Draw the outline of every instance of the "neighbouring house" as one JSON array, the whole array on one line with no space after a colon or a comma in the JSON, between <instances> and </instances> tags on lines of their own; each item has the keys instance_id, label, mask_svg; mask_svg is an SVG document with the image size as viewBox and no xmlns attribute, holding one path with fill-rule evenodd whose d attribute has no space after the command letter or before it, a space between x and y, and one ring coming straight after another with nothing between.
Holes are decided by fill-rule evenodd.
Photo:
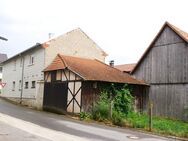
<instances>
[{"instance_id":1,"label":"neighbouring house","mask_svg":"<svg viewBox=\"0 0 188 141\"><path fill-rule=\"evenodd\" d=\"M126 73L130 73L134 68L136 65L136 63L132 63L134 64L125 64L119 65L115 65L115 68L119 69L121 71Z\"/></svg>"},{"instance_id":2,"label":"neighbouring house","mask_svg":"<svg viewBox=\"0 0 188 141\"><path fill-rule=\"evenodd\" d=\"M134 68L131 73L135 78L143 80L151 85L148 92L150 101L153 103L153 111L154 115L162 116L167 117L188 120L188 34L178 28L167 22L161 27L161 29L149 46L138 62Z\"/></svg>"},{"instance_id":3,"label":"neighbouring house","mask_svg":"<svg viewBox=\"0 0 188 141\"><path fill-rule=\"evenodd\" d=\"M8 58L6 54L1 54L0 52L0 92L1 94L2 86L2 64L1 63L6 60L8 59L6 58Z\"/></svg>"},{"instance_id":4,"label":"neighbouring house","mask_svg":"<svg viewBox=\"0 0 188 141\"><path fill-rule=\"evenodd\" d=\"M61 112L79 113L81 111L89 111L91 108L97 97L100 92L99 86L103 84L110 83L129 84L132 87L133 93L137 100L137 105L138 110L143 110L144 108L143 106L148 98L147 97L144 92L144 90L147 86L143 81L139 81L128 74L124 73L119 70L104 63L96 59L89 59L78 57L67 56L58 54L51 64L44 70L45 80L44 91L44 95L43 108L47 110L51 110ZM143 90L143 92L140 91Z\"/></svg>"},{"instance_id":5,"label":"neighbouring house","mask_svg":"<svg viewBox=\"0 0 188 141\"><path fill-rule=\"evenodd\" d=\"M107 55L100 47L85 34L82 30L78 28L63 35L53 39L41 44L38 43L32 47L14 56L3 62L3 82L7 83L3 90L2 96L18 102L21 102L22 104L32 106L41 109L43 102L44 80L44 76L42 71L51 63L58 53L62 53L66 55L69 55L86 58L97 59L104 62Z\"/></svg>"}]
</instances>

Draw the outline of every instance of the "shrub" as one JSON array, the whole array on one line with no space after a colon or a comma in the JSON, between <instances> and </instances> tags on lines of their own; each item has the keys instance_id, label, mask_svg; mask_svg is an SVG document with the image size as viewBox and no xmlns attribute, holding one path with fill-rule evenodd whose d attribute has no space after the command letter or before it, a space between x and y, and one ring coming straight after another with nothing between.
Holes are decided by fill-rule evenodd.
<instances>
[{"instance_id":1,"label":"shrub","mask_svg":"<svg viewBox=\"0 0 188 141\"><path fill-rule=\"evenodd\" d=\"M113 111L112 118L112 122L114 125L123 126L125 125L124 118L125 120L125 116L123 114L116 111Z\"/></svg>"},{"instance_id":2,"label":"shrub","mask_svg":"<svg viewBox=\"0 0 188 141\"><path fill-rule=\"evenodd\" d=\"M91 119L91 114L84 112L80 112L80 114L79 115L81 120L87 120Z\"/></svg>"},{"instance_id":3,"label":"shrub","mask_svg":"<svg viewBox=\"0 0 188 141\"><path fill-rule=\"evenodd\" d=\"M130 92L129 87L128 89L127 85L123 85L125 86L121 89L120 90L116 90L116 95L114 99L114 110L120 113L122 113L126 115L133 110L133 97Z\"/></svg>"},{"instance_id":4,"label":"shrub","mask_svg":"<svg viewBox=\"0 0 188 141\"><path fill-rule=\"evenodd\" d=\"M95 103L93 108L92 111L92 116L94 120L103 121L107 119L109 119L109 108L110 108L108 96L106 92L101 92L98 102Z\"/></svg>"}]
</instances>

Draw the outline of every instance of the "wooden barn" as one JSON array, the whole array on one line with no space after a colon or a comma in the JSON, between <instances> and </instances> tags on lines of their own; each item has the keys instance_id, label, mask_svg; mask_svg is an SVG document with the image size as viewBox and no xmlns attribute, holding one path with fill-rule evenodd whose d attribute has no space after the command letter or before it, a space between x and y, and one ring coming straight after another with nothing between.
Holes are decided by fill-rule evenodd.
<instances>
[{"instance_id":1,"label":"wooden barn","mask_svg":"<svg viewBox=\"0 0 188 141\"><path fill-rule=\"evenodd\" d=\"M163 26L159 32L136 65L131 73L135 78L143 80L150 85L149 91L149 98L153 103L153 111L155 115L180 119L188 120L188 34L178 28L167 22Z\"/></svg>"},{"instance_id":2,"label":"wooden barn","mask_svg":"<svg viewBox=\"0 0 188 141\"><path fill-rule=\"evenodd\" d=\"M134 90L134 94L137 100L137 105L139 109L143 108L144 103L143 101L148 97L141 92L137 89L143 89L148 86L143 82L135 79L128 74L122 72L115 68L105 64L97 60L93 59L88 59L68 56L60 55L58 54L52 63L44 70L45 76L44 95L43 102L43 106L44 110L54 110L60 112L78 113L81 111L89 111L91 108L93 103L97 98L97 96L100 92L99 85L106 83L115 83L124 84L126 83L132 86Z\"/></svg>"}]
</instances>

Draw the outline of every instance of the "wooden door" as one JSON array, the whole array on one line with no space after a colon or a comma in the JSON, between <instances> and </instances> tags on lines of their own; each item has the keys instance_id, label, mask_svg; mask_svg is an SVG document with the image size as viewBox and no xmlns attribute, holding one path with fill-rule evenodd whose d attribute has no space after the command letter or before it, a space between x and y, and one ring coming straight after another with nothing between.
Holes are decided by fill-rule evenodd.
<instances>
[{"instance_id":1,"label":"wooden door","mask_svg":"<svg viewBox=\"0 0 188 141\"><path fill-rule=\"evenodd\" d=\"M46 82L44 85L44 90L43 107L44 109L49 110L65 112L67 108L67 101L68 87L68 83L66 82L56 82L50 83Z\"/></svg>"}]
</instances>

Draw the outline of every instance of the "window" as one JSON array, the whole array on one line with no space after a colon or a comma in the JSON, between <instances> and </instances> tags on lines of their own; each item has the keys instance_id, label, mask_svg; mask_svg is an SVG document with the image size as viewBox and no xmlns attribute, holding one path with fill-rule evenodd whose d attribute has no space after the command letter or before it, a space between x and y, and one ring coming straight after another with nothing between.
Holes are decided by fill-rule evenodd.
<instances>
[{"instance_id":1,"label":"window","mask_svg":"<svg viewBox=\"0 0 188 141\"><path fill-rule=\"evenodd\" d=\"M15 81L13 81L12 86L12 91L15 91Z\"/></svg>"},{"instance_id":2,"label":"window","mask_svg":"<svg viewBox=\"0 0 188 141\"><path fill-rule=\"evenodd\" d=\"M34 63L34 56L32 55L30 55L29 65L33 65Z\"/></svg>"},{"instance_id":3,"label":"window","mask_svg":"<svg viewBox=\"0 0 188 141\"><path fill-rule=\"evenodd\" d=\"M56 81L56 77L57 71L52 71L51 74L51 82Z\"/></svg>"},{"instance_id":4,"label":"window","mask_svg":"<svg viewBox=\"0 0 188 141\"><path fill-rule=\"evenodd\" d=\"M31 88L35 88L36 82L34 81L32 81L32 85Z\"/></svg>"},{"instance_id":5,"label":"window","mask_svg":"<svg viewBox=\"0 0 188 141\"><path fill-rule=\"evenodd\" d=\"M28 88L29 83L27 82L25 82L25 89L29 89Z\"/></svg>"},{"instance_id":6,"label":"window","mask_svg":"<svg viewBox=\"0 0 188 141\"><path fill-rule=\"evenodd\" d=\"M13 68L14 66L13 70L15 71L16 69L16 59L14 62Z\"/></svg>"},{"instance_id":7,"label":"window","mask_svg":"<svg viewBox=\"0 0 188 141\"><path fill-rule=\"evenodd\" d=\"M19 82L19 92L21 90L22 84L20 79Z\"/></svg>"}]
</instances>

